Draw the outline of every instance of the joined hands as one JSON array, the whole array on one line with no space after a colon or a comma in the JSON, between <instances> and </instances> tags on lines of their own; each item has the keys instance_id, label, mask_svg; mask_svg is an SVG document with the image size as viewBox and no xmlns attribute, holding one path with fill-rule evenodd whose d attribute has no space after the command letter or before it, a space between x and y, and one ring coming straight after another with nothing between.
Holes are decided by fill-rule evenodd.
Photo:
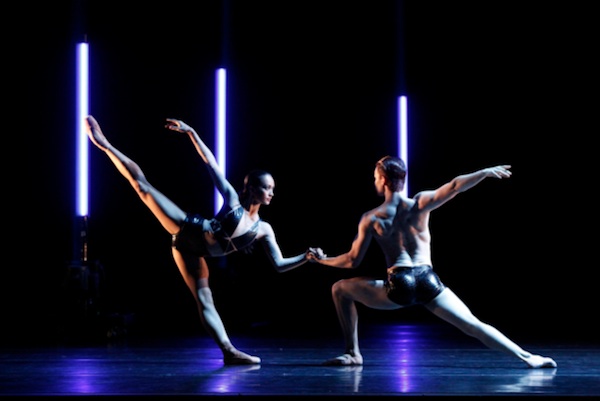
<instances>
[{"instance_id":1,"label":"joined hands","mask_svg":"<svg viewBox=\"0 0 600 401\"><path fill-rule=\"evenodd\" d=\"M309 247L309 248L306 254L307 260L314 262L327 257L327 255L323 252L324 251L320 248Z\"/></svg>"}]
</instances>

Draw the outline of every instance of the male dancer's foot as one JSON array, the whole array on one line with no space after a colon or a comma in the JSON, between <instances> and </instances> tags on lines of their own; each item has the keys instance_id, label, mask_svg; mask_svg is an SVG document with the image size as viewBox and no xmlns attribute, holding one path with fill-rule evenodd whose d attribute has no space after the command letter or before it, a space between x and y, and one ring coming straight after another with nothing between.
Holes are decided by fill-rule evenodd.
<instances>
[{"instance_id":1,"label":"male dancer's foot","mask_svg":"<svg viewBox=\"0 0 600 401\"><path fill-rule=\"evenodd\" d=\"M361 354L351 355L350 353L346 353L332 359L327 360L321 364L323 365L330 366L357 366L363 364L363 359Z\"/></svg>"},{"instance_id":2,"label":"male dancer's foot","mask_svg":"<svg viewBox=\"0 0 600 401\"><path fill-rule=\"evenodd\" d=\"M532 355L522 360L531 368L556 368L557 364L552 358L548 357L544 357L539 355L535 355L531 354Z\"/></svg>"}]
</instances>

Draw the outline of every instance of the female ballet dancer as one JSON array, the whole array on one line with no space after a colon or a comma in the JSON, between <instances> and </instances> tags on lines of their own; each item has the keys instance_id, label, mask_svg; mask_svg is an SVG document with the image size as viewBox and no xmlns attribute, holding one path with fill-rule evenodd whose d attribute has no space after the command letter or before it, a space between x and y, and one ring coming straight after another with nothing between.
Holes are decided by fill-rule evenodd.
<instances>
[{"instance_id":1,"label":"female ballet dancer","mask_svg":"<svg viewBox=\"0 0 600 401\"><path fill-rule=\"evenodd\" d=\"M265 171L255 170L246 175L243 189L239 194L224 175L213 154L192 127L177 119L167 119L166 128L173 131L187 134L203 160L216 187L225 199L222 208L213 218L206 218L200 215L187 213L149 183L139 166L115 147L107 140L95 118L89 115L86 119L89 139L109 157L120 173L127 179L142 201L150 210L168 233L172 235L172 256L184 280L194 297L202 324L222 351L224 365L259 364L261 359L238 350L232 343L214 303L209 283L209 269L205 257L221 257L237 251L250 249L255 242L263 244L268 258L278 272L285 272L296 268L309 261L309 255L324 257L320 248L310 248L304 253L289 257L284 257L276 239L272 225L260 219L259 212L261 205L269 205L274 195L275 184L272 175Z\"/></svg>"}]
</instances>

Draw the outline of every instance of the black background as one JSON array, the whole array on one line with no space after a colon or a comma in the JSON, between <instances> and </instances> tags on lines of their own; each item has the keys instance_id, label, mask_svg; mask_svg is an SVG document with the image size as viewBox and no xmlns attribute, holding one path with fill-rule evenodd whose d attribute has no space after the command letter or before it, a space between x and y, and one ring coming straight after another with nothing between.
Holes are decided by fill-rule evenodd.
<instances>
[{"instance_id":1,"label":"black background","mask_svg":"<svg viewBox=\"0 0 600 401\"><path fill-rule=\"evenodd\" d=\"M349 249L360 214L382 202L373 191L373 165L383 154L396 154L396 101L401 93L409 98L409 192L433 188L462 173L497 164L512 164L511 180L487 180L431 215L434 267L441 277L478 316L516 339L597 340L596 180L597 92L597 30L590 2L492 1L255 1L89 1L27 2L6 14L20 21L12 34L7 35L6 61L17 70L4 77L15 95L6 100L23 117L9 116L5 130L5 176L11 185L5 239L5 333L11 341L52 339L74 329L69 322L79 317L65 281L74 256L75 44L85 39L90 45L91 113L97 118L110 141L139 164L153 184L184 209L206 215L212 214L213 186L190 141L163 128L166 117L179 118L194 126L212 148L215 68L227 67L229 152L227 170L231 183L240 188L244 173L255 167L271 171L277 181L274 202L261 210L261 217L273 225L284 255L294 255L317 245L333 256ZM170 256L170 238L103 153L90 146L89 258L102 264L100 295L92 307L101 314L135 316L129 330L139 335L203 334L194 304ZM226 325L233 331L286 330L313 332L338 329L330 295L331 284L340 278L364 274L383 275L387 266L375 247L358 270L348 271L309 264L288 273L276 274L261 252L211 261L213 293ZM361 308L361 321L405 321L434 318L420 308L385 313Z\"/></svg>"}]
</instances>

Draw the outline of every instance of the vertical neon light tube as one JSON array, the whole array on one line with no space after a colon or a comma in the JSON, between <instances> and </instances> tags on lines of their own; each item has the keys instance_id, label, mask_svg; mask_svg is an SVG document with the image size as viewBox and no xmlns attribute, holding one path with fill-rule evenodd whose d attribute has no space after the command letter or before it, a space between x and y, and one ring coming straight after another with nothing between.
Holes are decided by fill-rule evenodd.
<instances>
[{"instance_id":1,"label":"vertical neon light tube","mask_svg":"<svg viewBox=\"0 0 600 401\"><path fill-rule=\"evenodd\" d=\"M89 55L87 43L80 43L77 45L76 58L76 124L76 194L76 216L88 216L88 159L89 143L86 132L84 119L88 115L89 77Z\"/></svg>"},{"instance_id":2,"label":"vertical neon light tube","mask_svg":"<svg viewBox=\"0 0 600 401\"><path fill-rule=\"evenodd\" d=\"M407 171L409 167L408 159L408 149L407 144L408 140L407 123L407 100L406 96L399 96L398 101L398 156L403 159L406 165ZM402 193L407 197L408 191L408 179L407 177Z\"/></svg>"},{"instance_id":3,"label":"vertical neon light tube","mask_svg":"<svg viewBox=\"0 0 600 401\"><path fill-rule=\"evenodd\" d=\"M85 127L85 118L88 114L89 108L89 51L87 43L82 42L76 45L76 108L75 115L76 119L75 126L76 136L75 140L76 146L76 181L75 186L76 206L76 210L74 234L74 250L73 260L78 264L86 264L88 259L88 216L89 208L88 201L89 177L88 162L89 144Z\"/></svg>"},{"instance_id":4,"label":"vertical neon light tube","mask_svg":"<svg viewBox=\"0 0 600 401\"><path fill-rule=\"evenodd\" d=\"M216 74L216 128L215 132L216 154L217 161L226 177L226 70L223 68L218 68ZM215 196L214 200L215 214L219 211L223 204L223 197L215 188Z\"/></svg>"}]
</instances>

